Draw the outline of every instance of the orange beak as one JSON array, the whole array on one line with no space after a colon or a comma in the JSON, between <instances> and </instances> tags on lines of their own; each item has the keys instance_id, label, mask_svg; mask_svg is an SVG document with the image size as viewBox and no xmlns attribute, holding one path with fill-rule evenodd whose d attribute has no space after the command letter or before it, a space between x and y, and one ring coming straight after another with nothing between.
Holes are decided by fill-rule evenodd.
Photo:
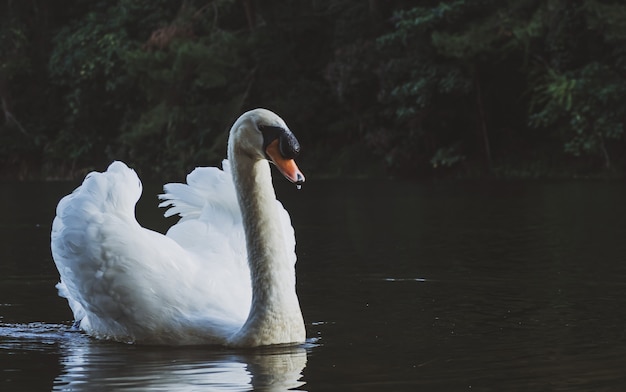
<instances>
[{"instance_id":1,"label":"orange beak","mask_svg":"<svg viewBox=\"0 0 626 392\"><path fill-rule=\"evenodd\" d=\"M302 184L305 180L305 178L293 159L285 159L281 154L279 148L279 141L280 140L276 139L269 144L266 149L266 154L277 167L282 174L286 178L293 183L298 185Z\"/></svg>"}]
</instances>

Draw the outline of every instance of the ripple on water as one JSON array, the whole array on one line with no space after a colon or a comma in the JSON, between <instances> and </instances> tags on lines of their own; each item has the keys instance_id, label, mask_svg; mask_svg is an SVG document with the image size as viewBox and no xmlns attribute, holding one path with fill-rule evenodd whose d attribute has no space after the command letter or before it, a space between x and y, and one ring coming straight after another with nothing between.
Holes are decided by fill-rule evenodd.
<instances>
[{"instance_id":1,"label":"ripple on water","mask_svg":"<svg viewBox=\"0 0 626 392\"><path fill-rule=\"evenodd\" d=\"M70 338L85 338L84 336L71 328L71 326L63 324L53 324L36 322L30 323L0 323L0 349L6 350L25 351L46 351L52 345L65 341Z\"/></svg>"}]
</instances>

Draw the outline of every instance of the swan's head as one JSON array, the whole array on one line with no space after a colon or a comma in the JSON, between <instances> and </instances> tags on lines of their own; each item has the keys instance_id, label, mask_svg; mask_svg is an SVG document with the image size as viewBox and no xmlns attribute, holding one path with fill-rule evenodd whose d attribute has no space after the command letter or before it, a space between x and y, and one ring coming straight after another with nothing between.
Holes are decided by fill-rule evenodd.
<instances>
[{"instance_id":1,"label":"swan's head","mask_svg":"<svg viewBox=\"0 0 626 392\"><path fill-rule=\"evenodd\" d=\"M294 159L299 155L300 145L294 134L290 131L283 119L271 111L264 109L255 109L242 114L232 127L229 142L229 155L244 155L256 160L266 159L275 165L288 180L298 185L302 184L306 179L297 166Z\"/></svg>"}]
</instances>

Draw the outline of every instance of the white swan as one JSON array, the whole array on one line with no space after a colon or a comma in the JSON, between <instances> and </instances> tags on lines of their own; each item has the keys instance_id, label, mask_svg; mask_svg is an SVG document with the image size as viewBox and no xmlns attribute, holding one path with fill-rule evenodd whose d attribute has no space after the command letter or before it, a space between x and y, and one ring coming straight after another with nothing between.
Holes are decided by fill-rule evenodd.
<instances>
[{"instance_id":1,"label":"white swan","mask_svg":"<svg viewBox=\"0 0 626 392\"><path fill-rule=\"evenodd\" d=\"M143 187L134 171L121 162L113 162L104 173L91 172L76 190L59 202L51 233L51 251L62 281L57 286L61 296L66 298L82 330L96 338L151 344L212 344L247 347L305 341L305 328L295 288L295 240L288 213L276 199L268 160L275 164L286 178L300 186L304 177L293 160L299 151L299 143L281 118L264 108L243 113L231 128L228 145L228 161L223 161L223 171L216 168L198 168L188 175L186 184L166 184L161 206L169 206L165 216L178 214L183 218L164 235L141 227L135 219L134 208Z\"/></svg>"}]
</instances>

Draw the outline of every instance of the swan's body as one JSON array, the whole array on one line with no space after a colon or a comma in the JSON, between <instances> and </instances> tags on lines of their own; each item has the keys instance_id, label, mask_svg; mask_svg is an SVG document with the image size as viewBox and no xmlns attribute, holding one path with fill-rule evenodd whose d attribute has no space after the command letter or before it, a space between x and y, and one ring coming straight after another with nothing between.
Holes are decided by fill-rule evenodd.
<instances>
[{"instance_id":1,"label":"swan's body","mask_svg":"<svg viewBox=\"0 0 626 392\"><path fill-rule=\"evenodd\" d=\"M305 329L295 289L295 239L289 216L275 196L268 159L275 163L287 178L299 184L305 180L293 160L299 149L297 142L283 121L272 112L259 109L243 114L231 128L228 150L229 161L224 161L224 171L214 168L197 168L187 178L187 184L166 184L163 206L171 206L166 215L179 214L182 218L165 236L142 227L135 220L134 208L143 188L134 171L121 162L113 162L105 173L90 173L79 188L59 202L52 230L52 254L60 274L59 293L66 298L82 330L95 337L126 342L162 344L216 344L234 346L251 346L304 342Z\"/></svg>"}]
</instances>

